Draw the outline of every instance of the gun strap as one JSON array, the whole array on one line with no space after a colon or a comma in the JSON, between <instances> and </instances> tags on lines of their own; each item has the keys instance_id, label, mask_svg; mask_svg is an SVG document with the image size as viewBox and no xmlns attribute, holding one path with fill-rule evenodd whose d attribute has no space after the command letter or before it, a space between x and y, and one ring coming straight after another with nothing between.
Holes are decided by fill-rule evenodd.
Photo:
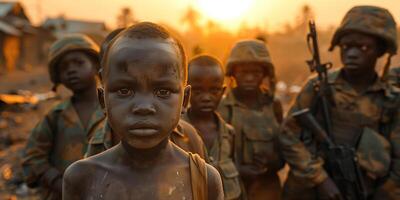
<instances>
[{"instance_id":1,"label":"gun strap","mask_svg":"<svg viewBox=\"0 0 400 200\"><path fill-rule=\"evenodd\" d=\"M311 103L310 110L311 112L316 118L318 121L318 116L322 116L322 106L321 101L322 97L320 92L318 91L322 88L318 85L321 83L315 82L313 83L314 91L314 96ZM334 105L334 101L332 95L332 91L331 86L328 81L328 85L326 86L329 91L326 95L327 95L327 101L329 105L330 105L328 109L330 109L331 106ZM326 128L326 123L328 123L332 124L332 123L331 119L329 122L323 122L323 127ZM332 139L332 135L328 134L328 136L333 140L331 141L335 142L333 137Z\"/></svg>"}]
</instances>

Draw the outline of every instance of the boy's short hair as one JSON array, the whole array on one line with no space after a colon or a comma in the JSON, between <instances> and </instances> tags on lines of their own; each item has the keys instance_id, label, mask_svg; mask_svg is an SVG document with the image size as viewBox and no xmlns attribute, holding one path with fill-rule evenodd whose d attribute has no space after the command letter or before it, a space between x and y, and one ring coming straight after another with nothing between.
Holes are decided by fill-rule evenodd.
<instances>
[{"instance_id":1,"label":"boy's short hair","mask_svg":"<svg viewBox=\"0 0 400 200\"><path fill-rule=\"evenodd\" d=\"M109 51L114 44L117 40L119 38L123 37L127 37L133 39L154 39L158 38L163 39L172 39L174 43L170 43L176 45L180 54L181 60L181 73L182 81L186 84L187 80L187 76L186 55L182 43L177 39L165 28L161 26L154 23L148 22L140 22L125 29L118 34L114 37L106 48L101 62L103 67L106 67L106 63L108 59Z\"/></svg>"},{"instance_id":2,"label":"boy's short hair","mask_svg":"<svg viewBox=\"0 0 400 200\"><path fill-rule=\"evenodd\" d=\"M218 66L221 70L222 74L224 74L223 66L219 59L211 55L205 54L201 54L194 57L190 60L188 64L188 68L189 68L194 65L202 67L209 66Z\"/></svg>"},{"instance_id":3,"label":"boy's short hair","mask_svg":"<svg viewBox=\"0 0 400 200\"><path fill-rule=\"evenodd\" d=\"M100 61L101 61L102 61L106 50L110 44L113 39L121 32L125 29L123 28L118 28L109 33L103 41L100 47L99 57ZM103 68L102 64L104 64L101 62L100 67L100 69L98 71L98 75L100 79L101 81L102 79L102 72Z\"/></svg>"},{"instance_id":4,"label":"boy's short hair","mask_svg":"<svg viewBox=\"0 0 400 200\"><path fill-rule=\"evenodd\" d=\"M106 37L101 44L100 49L99 56L101 61L103 59L105 52L107 48L110 44L113 39L120 33L125 29L123 28L119 28L117 29L116 29L110 32Z\"/></svg>"}]
</instances>

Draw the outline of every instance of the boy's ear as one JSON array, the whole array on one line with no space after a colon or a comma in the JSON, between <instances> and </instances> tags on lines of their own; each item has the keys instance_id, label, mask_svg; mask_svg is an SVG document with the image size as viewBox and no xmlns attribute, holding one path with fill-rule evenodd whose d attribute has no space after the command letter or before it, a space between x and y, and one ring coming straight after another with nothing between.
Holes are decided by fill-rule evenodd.
<instances>
[{"instance_id":1,"label":"boy's ear","mask_svg":"<svg viewBox=\"0 0 400 200\"><path fill-rule=\"evenodd\" d=\"M97 90L97 94L99 102L100 105L103 111L104 113L105 111L105 104L104 97L105 99L104 92L104 88L100 87L98 87Z\"/></svg>"},{"instance_id":2,"label":"boy's ear","mask_svg":"<svg viewBox=\"0 0 400 200\"><path fill-rule=\"evenodd\" d=\"M184 112L185 114L187 110L190 102L191 88L191 86L189 85L187 85L184 90L184 95L182 107L182 115Z\"/></svg>"}]
</instances>

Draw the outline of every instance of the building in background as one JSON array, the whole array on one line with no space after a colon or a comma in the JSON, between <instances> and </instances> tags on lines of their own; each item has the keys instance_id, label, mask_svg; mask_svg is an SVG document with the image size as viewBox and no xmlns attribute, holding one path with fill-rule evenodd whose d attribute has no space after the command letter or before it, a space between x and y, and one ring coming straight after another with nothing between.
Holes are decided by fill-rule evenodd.
<instances>
[{"instance_id":1,"label":"building in background","mask_svg":"<svg viewBox=\"0 0 400 200\"><path fill-rule=\"evenodd\" d=\"M66 34L73 33L82 33L87 35L93 39L96 43L100 44L108 33L108 31L104 22L89 21L79 20L67 19L61 16L57 18L49 18L45 20L41 27L45 29L50 31L56 38L60 38Z\"/></svg>"},{"instance_id":2,"label":"building in background","mask_svg":"<svg viewBox=\"0 0 400 200\"><path fill-rule=\"evenodd\" d=\"M34 66L39 65L46 61L47 49L49 45L54 38L48 31L42 28L33 26L27 16L21 3L17 2L10 2L0 1L0 73L3 73L7 71L12 71L16 68L21 69L28 69Z\"/></svg>"}]
</instances>

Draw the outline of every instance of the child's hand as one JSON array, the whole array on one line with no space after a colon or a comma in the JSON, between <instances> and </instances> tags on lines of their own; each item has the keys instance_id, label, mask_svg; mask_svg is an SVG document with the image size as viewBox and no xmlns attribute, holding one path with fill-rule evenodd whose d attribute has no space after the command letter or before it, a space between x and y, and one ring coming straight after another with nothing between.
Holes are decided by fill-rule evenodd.
<instances>
[{"instance_id":1,"label":"child's hand","mask_svg":"<svg viewBox=\"0 0 400 200\"><path fill-rule=\"evenodd\" d=\"M257 167L259 166L249 165L241 165L239 169L241 176L245 178L246 179L252 179L256 178L261 175L267 172L269 170L265 167L263 168Z\"/></svg>"},{"instance_id":2,"label":"child's hand","mask_svg":"<svg viewBox=\"0 0 400 200\"><path fill-rule=\"evenodd\" d=\"M268 164L267 157L265 154L254 154L253 157L253 161L254 165L258 167L259 168L266 168L267 164Z\"/></svg>"}]
</instances>

